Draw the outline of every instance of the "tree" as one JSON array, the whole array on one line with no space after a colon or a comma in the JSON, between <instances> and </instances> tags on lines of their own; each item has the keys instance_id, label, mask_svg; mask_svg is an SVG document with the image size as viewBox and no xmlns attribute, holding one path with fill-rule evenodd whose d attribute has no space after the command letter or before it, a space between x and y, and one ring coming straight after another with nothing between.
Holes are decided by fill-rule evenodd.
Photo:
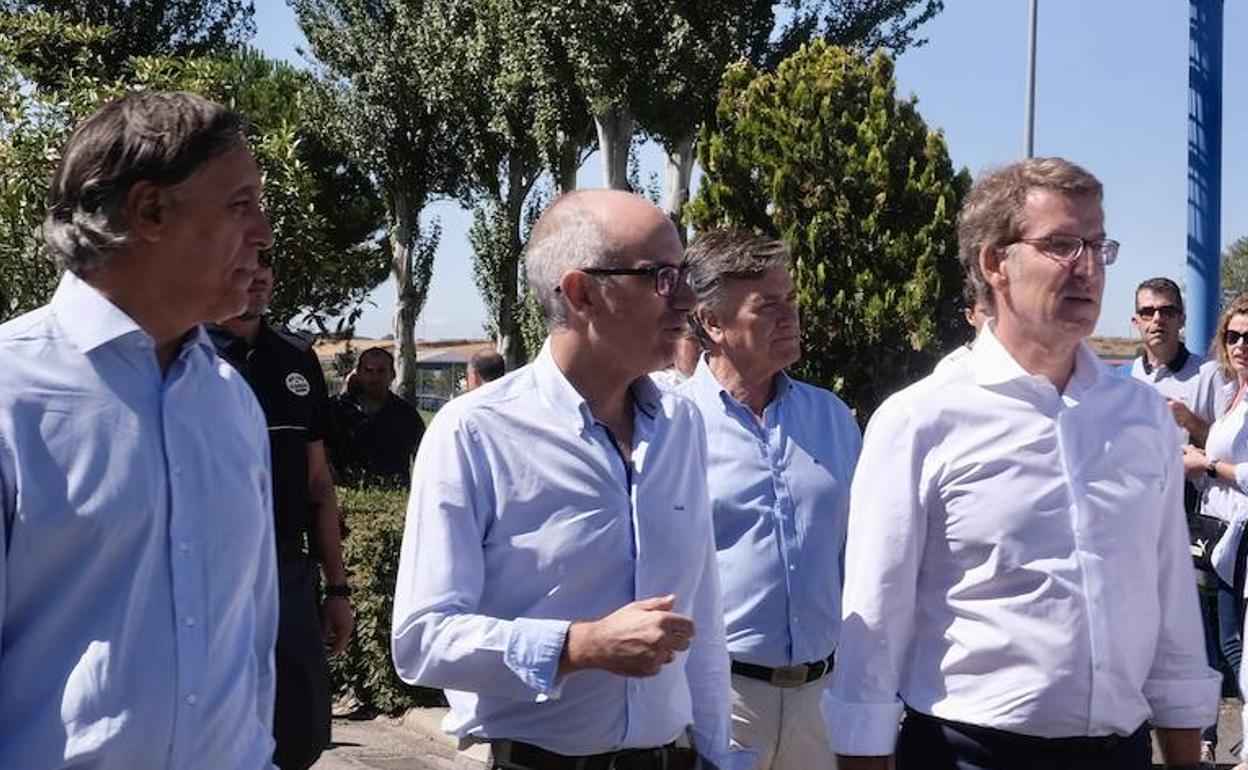
<instances>
[{"instance_id":1,"label":"tree","mask_svg":"<svg viewBox=\"0 0 1248 770\"><path fill-rule=\"evenodd\" d=\"M311 77L284 64L270 62L254 51L239 49L211 57L140 57L129 60L117 78L107 79L99 51L115 32L105 27L68 22L60 15L38 13L21 16L0 14L0 166L6 170L0 182L0 295L0 316L10 316L47 302L58 272L44 254L39 229L43 217L46 188L69 132L78 121L129 87L191 90L236 107L253 122L253 145L266 182L265 206L277 237L270 257L281 276L273 307L274 318L283 323L300 314L316 322L328 315L356 312L365 294L383 278L387 259L378 236L383 220L379 200L371 181L321 134ZM38 77L50 65L61 72L56 79Z\"/></svg>"},{"instance_id":2,"label":"tree","mask_svg":"<svg viewBox=\"0 0 1248 770\"><path fill-rule=\"evenodd\" d=\"M1227 248L1222 257L1221 275L1222 293L1224 301L1239 294L1248 293L1248 235L1236 240Z\"/></svg>"},{"instance_id":3,"label":"tree","mask_svg":"<svg viewBox=\"0 0 1248 770\"><path fill-rule=\"evenodd\" d=\"M425 29L421 3L414 0L292 0L292 5L315 56L322 63L334 109L331 123L350 150L351 156L374 176L383 192L386 205L391 254L391 271L396 281L397 305L395 324L396 358L400 393L412 399L416 392L415 324L427 296L439 231L435 224L422 236L419 213L435 193L464 197L462 142L436 82L427 76L437 68L436 30Z\"/></svg>"},{"instance_id":4,"label":"tree","mask_svg":"<svg viewBox=\"0 0 1248 770\"><path fill-rule=\"evenodd\" d=\"M963 275L956 258L956 213L970 182L967 172L953 172L942 133L929 130L916 110L916 99L896 99L892 60L882 52L868 58L816 41L780 64L774 73L764 73L744 62L728 70L714 121L703 130L699 157L706 174L690 213L695 230L726 226L747 227L779 236L790 246L803 321L804 360L794 369L799 377L836 390L864 420L887 394L928 371L936 355L958 338L957 306Z\"/></svg>"},{"instance_id":5,"label":"tree","mask_svg":"<svg viewBox=\"0 0 1248 770\"><path fill-rule=\"evenodd\" d=\"M250 0L91 0L0 0L0 13L22 15L40 11L56 14L69 23L105 28L114 31L98 46L97 74L110 80L122 76L131 58L140 56L201 55L235 46L248 40L254 33L254 3ZM53 67L42 71L39 83L43 85L60 76Z\"/></svg>"}]
</instances>

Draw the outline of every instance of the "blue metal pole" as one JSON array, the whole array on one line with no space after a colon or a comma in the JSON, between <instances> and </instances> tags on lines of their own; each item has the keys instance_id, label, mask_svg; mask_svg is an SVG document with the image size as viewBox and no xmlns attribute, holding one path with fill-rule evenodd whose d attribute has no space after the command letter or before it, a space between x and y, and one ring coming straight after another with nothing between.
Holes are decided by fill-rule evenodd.
<instances>
[{"instance_id":1,"label":"blue metal pole","mask_svg":"<svg viewBox=\"0 0 1248 770\"><path fill-rule=\"evenodd\" d=\"M1034 157L1034 134L1036 55L1036 33L1038 0L1030 0L1029 10L1027 89L1025 112L1025 157L1030 158Z\"/></svg>"},{"instance_id":2,"label":"blue metal pole","mask_svg":"<svg viewBox=\"0 0 1248 770\"><path fill-rule=\"evenodd\" d=\"M1223 0L1190 0L1188 186L1186 277L1187 303L1186 341L1190 349L1202 352L1208 349L1220 303L1220 212L1221 208Z\"/></svg>"}]
</instances>

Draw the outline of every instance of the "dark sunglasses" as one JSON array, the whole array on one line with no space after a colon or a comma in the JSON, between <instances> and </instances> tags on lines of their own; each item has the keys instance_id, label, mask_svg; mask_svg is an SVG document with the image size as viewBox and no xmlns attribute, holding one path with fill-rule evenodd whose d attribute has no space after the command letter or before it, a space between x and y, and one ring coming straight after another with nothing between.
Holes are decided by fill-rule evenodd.
<instances>
[{"instance_id":1,"label":"dark sunglasses","mask_svg":"<svg viewBox=\"0 0 1248 770\"><path fill-rule=\"evenodd\" d=\"M1164 318L1168 320L1172 320L1178 317L1182 312L1177 306L1171 305L1163 305L1161 306L1144 306L1136 309L1136 315L1143 319L1152 319L1155 315L1159 314Z\"/></svg>"},{"instance_id":2,"label":"dark sunglasses","mask_svg":"<svg viewBox=\"0 0 1248 770\"><path fill-rule=\"evenodd\" d=\"M1228 329L1223 334L1223 341L1228 347L1239 343L1241 340L1248 341L1248 332L1240 332Z\"/></svg>"}]
</instances>

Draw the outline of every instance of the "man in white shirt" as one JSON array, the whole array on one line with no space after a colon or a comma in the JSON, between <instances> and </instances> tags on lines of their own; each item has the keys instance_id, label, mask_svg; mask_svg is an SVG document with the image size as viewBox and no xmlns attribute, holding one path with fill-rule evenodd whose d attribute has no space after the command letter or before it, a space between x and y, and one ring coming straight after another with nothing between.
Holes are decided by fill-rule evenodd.
<instances>
[{"instance_id":1,"label":"man in white shirt","mask_svg":"<svg viewBox=\"0 0 1248 770\"><path fill-rule=\"evenodd\" d=\"M444 407L430 425L417 455L396 588L392 648L397 672L407 682L445 688L451 710L443 726L464 744L489 743L493 768L677 770L696 766L685 735L699 755L724 768L750 756L731 753L729 676L705 469L706 441L696 408L686 400L660 391L645 374L669 362L694 300L684 276L682 243L664 213L631 193L598 190L572 193L557 200L536 225L526 252L527 279L543 310L550 336L535 361L489 387L470 392Z\"/></svg>"},{"instance_id":2,"label":"man in white shirt","mask_svg":"<svg viewBox=\"0 0 1248 770\"><path fill-rule=\"evenodd\" d=\"M842 769L884 768L894 751L899 770L1042 768L1145 770L1151 766L1148 722L1153 723L1168 767L1195 767L1199 759L1199 729L1216 717L1219 678L1206 664L1181 507L1182 477L1176 428L1163 401L1141 383L1111 374L1084 342L1098 320L1106 267L1117 256L1118 244L1105 236L1100 183L1088 172L1060 158L1025 160L981 177L968 195L959 218L960 259L991 305L992 317L972 352L958 363L896 394L882 405L869 424L851 495L842 627L833 684L823 706Z\"/></svg>"}]
</instances>

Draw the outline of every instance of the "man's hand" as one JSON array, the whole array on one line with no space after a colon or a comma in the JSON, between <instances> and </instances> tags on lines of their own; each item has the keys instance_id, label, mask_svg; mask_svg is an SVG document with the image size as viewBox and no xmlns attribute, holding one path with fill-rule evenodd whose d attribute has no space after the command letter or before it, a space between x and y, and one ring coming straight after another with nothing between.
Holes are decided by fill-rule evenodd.
<instances>
[{"instance_id":1,"label":"man's hand","mask_svg":"<svg viewBox=\"0 0 1248 770\"><path fill-rule=\"evenodd\" d=\"M890 756L851 756L837 755L837 764L838 770L888 770L892 765Z\"/></svg>"},{"instance_id":2,"label":"man's hand","mask_svg":"<svg viewBox=\"0 0 1248 770\"><path fill-rule=\"evenodd\" d=\"M321 617L324 640L327 649L330 655L341 653L345 650L353 630L353 613L349 602L345 597L329 596L323 600L321 608Z\"/></svg>"},{"instance_id":3,"label":"man's hand","mask_svg":"<svg viewBox=\"0 0 1248 770\"><path fill-rule=\"evenodd\" d=\"M677 652L688 649L695 630L691 618L670 611L675 602L675 596L669 595L640 600L626 605L600 620L575 622L569 627L559 670L561 674L584 669L601 669L625 676L640 677L656 675L664 665L673 661Z\"/></svg>"},{"instance_id":4,"label":"man's hand","mask_svg":"<svg viewBox=\"0 0 1248 770\"><path fill-rule=\"evenodd\" d=\"M1188 433L1195 443L1203 445L1210 425L1198 416L1182 401L1168 398L1166 400L1177 425Z\"/></svg>"}]
</instances>

